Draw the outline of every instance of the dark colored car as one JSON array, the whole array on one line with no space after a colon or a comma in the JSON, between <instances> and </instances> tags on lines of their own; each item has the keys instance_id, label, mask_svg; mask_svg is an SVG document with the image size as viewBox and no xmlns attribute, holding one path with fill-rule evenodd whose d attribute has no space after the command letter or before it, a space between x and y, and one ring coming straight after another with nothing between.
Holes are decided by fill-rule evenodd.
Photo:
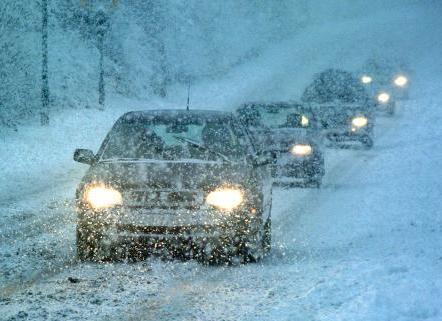
<instances>
[{"instance_id":1,"label":"dark colored car","mask_svg":"<svg viewBox=\"0 0 442 321\"><path fill-rule=\"evenodd\" d=\"M339 144L345 143L358 142L362 143L367 149L373 147L373 133L375 118L374 112L376 107L373 101L361 83L351 73L337 69L329 69L314 76L313 82L305 89L301 99L312 111L320 125L325 136L329 141Z\"/></svg>"},{"instance_id":2,"label":"dark colored car","mask_svg":"<svg viewBox=\"0 0 442 321\"><path fill-rule=\"evenodd\" d=\"M237 113L240 119L247 127L253 133L254 141L261 145L261 148L275 157L275 163L272 170L272 175L276 184L294 186L300 185L307 186L320 187L325 172L324 161L321 144L321 134L318 130L318 125L311 111L299 103L277 102L273 103L248 103L238 108Z\"/></svg>"},{"instance_id":3,"label":"dark colored car","mask_svg":"<svg viewBox=\"0 0 442 321\"><path fill-rule=\"evenodd\" d=\"M361 69L359 73L360 80L363 85L367 87L374 96L375 99L378 99L380 94L385 93L390 95L392 101L399 100L408 99L409 95L411 72L406 63L400 61L400 59L389 59L382 57L368 59ZM386 96L384 95L384 101Z\"/></svg>"},{"instance_id":4,"label":"dark colored car","mask_svg":"<svg viewBox=\"0 0 442 321\"><path fill-rule=\"evenodd\" d=\"M208 262L228 261L236 257L245 262L258 260L270 249L271 219L271 178L268 164L273 161L258 153L251 143L247 131L230 112L157 110L153 111L129 112L118 119L95 156L90 150L76 150L74 156L76 161L91 165L81 182L76 193L78 218L77 233L77 255L82 260L100 260L147 255L159 248L174 255L182 255Z\"/></svg>"}]
</instances>

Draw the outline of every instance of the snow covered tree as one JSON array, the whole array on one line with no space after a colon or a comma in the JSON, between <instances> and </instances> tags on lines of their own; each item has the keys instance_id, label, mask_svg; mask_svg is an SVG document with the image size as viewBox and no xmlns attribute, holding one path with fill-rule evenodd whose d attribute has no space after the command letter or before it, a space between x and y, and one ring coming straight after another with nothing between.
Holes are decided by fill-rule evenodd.
<instances>
[{"instance_id":1,"label":"snow covered tree","mask_svg":"<svg viewBox=\"0 0 442 321\"><path fill-rule=\"evenodd\" d=\"M22 118L30 114L35 110L39 108L38 99L38 90L35 84L38 83L38 70L32 62L33 48L34 43L30 42L27 36L30 32L35 32L38 28L35 20L32 16L32 12L33 6L28 5L22 1L1 1L0 4L0 117L0 124L9 128L15 128Z\"/></svg>"}]
</instances>

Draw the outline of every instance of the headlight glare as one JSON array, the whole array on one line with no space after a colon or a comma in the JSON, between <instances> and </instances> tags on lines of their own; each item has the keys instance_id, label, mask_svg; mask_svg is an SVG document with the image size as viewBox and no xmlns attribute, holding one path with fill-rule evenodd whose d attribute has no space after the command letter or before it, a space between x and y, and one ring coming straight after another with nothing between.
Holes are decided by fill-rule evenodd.
<instances>
[{"instance_id":1,"label":"headlight glare","mask_svg":"<svg viewBox=\"0 0 442 321\"><path fill-rule=\"evenodd\" d=\"M112 207L118 205L122 205L122 196L120 192L110 187L107 187L103 185L94 185L96 186L91 186L86 189L84 196L85 200L92 208L97 209L103 209Z\"/></svg>"},{"instance_id":2,"label":"headlight glare","mask_svg":"<svg viewBox=\"0 0 442 321\"><path fill-rule=\"evenodd\" d=\"M303 115L301 117L301 124L303 127L307 127L309 124L309 118L307 116Z\"/></svg>"},{"instance_id":3,"label":"headlight glare","mask_svg":"<svg viewBox=\"0 0 442 321\"><path fill-rule=\"evenodd\" d=\"M237 208L243 201L243 193L240 189L232 188L220 188L213 191L208 194L206 198L206 203L209 205L219 208L219 209L228 211Z\"/></svg>"},{"instance_id":4,"label":"headlight glare","mask_svg":"<svg viewBox=\"0 0 442 321\"><path fill-rule=\"evenodd\" d=\"M384 92L378 94L377 98L380 103L387 103L390 99L390 95L388 93Z\"/></svg>"},{"instance_id":5,"label":"headlight glare","mask_svg":"<svg viewBox=\"0 0 442 321\"><path fill-rule=\"evenodd\" d=\"M364 116L357 116L359 117L354 117L352 120L352 125L355 127L360 128L366 126L368 122L368 119Z\"/></svg>"},{"instance_id":6,"label":"headlight glare","mask_svg":"<svg viewBox=\"0 0 442 321\"><path fill-rule=\"evenodd\" d=\"M372 81L373 80L371 76L365 75L364 74L361 78L361 82L364 84L370 84Z\"/></svg>"},{"instance_id":7,"label":"headlight glare","mask_svg":"<svg viewBox=\"0 0 442 321\"><path fill-rule=\"evenodd\" d=\"M297 144L293 146L290 151L293 155L298 156L307 156L311 154L312 152L312 148L310 145L306 144Z\"/></svg>"},{"instance_id":8,"label":"headlight glare","mask_svg":"<svg viewBox=\"0 0 442 321\"><path fill-rule=\"evenodd\" d=\"M401 75L397 76L394 80L394 84L399 87L403 87L404 86L408 83L408 81L407 77L403 76L404 75Z\"/></svg>"}]
</instances>

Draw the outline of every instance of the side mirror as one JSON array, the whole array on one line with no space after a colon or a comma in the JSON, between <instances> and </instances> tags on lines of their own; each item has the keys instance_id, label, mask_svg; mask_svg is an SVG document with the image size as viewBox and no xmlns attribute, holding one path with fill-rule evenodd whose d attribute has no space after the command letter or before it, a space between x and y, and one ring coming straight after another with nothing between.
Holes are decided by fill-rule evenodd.
<instances>
[{"instance_id":1,"label":"side mirror","mask_svg":"<svg viewBox=\"0 0 442 321\"><path fill-rule=\"evenodd\" d=\"M86 149L76 149L74 153L73 159L78 162L91 165L95 163L95 157L94 153L90 150Z\"/></svg>"}]
</instances>

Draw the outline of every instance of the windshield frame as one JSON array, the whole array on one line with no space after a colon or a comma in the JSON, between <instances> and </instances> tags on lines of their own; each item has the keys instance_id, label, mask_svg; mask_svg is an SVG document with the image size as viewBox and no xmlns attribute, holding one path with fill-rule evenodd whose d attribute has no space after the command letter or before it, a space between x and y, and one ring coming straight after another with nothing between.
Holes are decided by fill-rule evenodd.
<instances>
[{"instance_id":1,"label":"windshield frame","mask_svg":"<svg viewBox=\"0 0 442 321\"><path fill-rule=\"evenodd\" d=\"M241 151L238 156L228 155L228 161L233 162L237 161L245 157L249 152L249 147L247 143L239 134L237 130L238 124L229 113L219 112L187 112L175 111L175 113L168 111L153 111L151 112L131 112L120 117L107 134L100 147L96 155L97 162L111 162L120 159L138 161L142 160L147 161L171 161L184 160L211 161L226 161L222 153L217 153L217 151L211 150L210 146L201 145L207 147L207 151L213 154L218 154L219 158L215 160L200 158L182 158L178 159L150 158L134 158L122 157L103 158L112 137L121 126L132 123L149 123L158 122L160 125L162 121L166 125L172 125L174 121L179 120L183 122L188 122L188 124L199 123L203 125L207 123L217 123L227 126L236 139L236 144Z\"/></svg>"}]
</instances>

